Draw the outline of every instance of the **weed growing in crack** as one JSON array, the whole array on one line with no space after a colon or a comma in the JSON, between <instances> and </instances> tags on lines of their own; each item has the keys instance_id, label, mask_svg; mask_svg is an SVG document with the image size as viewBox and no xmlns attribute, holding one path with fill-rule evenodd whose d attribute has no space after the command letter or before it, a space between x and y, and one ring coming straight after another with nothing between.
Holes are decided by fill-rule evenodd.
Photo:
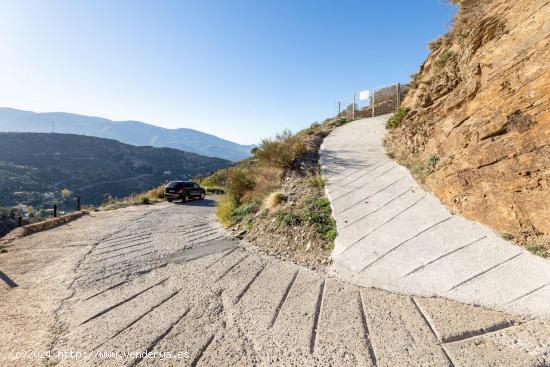
<instances>
[{"instance_id":1,"label":"weed growing in crack","mask_svg":"<svg viewBox=\"0 0 550 367\"><path fill-rule=\"evenodd\" d=\"M531 244L526 247L528 251L537 256L544 257L546 257L548 254L546 250L543 246Z\"/></svg>"},{"instance_id":2,"label":"weed growing in crack","mask_svg":"<svg viewBox=\"0 0 550 367\"><path fill-rule=\"evenodd\" d=\"M429 169L433 170L437 164L439 160L439 157L436 155L431 155L428 160L427 164Z\"/></svg>"},{"instance_id":3,"label":"weed growing in crack","mask_svg":"<svg viewBox=\"0 0 550 367\"><path fill-rule=\"evenodd\" d=\"M400 107L388 120L386 125L387 129L394 129L399 126L410 110L411 109L407 108Z\"/></svg>"},{"instance_id":4,"label":"weed growing in crack","mask_svg":"<svg viewBox=\"0 0 550 367\"><path fill-rule=\"evenodd\" d=\"M445 50L439 55L435 62L434 62L436 66L442 67L451 59L457 55L452 51L448 50Z\"/></svg>"},{"instance_id":5,"label":"weed growing in crack","mask_svg":"<svg viewBox=\"0 0 550 367\"><path fill-rule=\"evenodd\" d=\"M502 233L501 236L503 239L509 241L513 239L513 235L508 233Z\"/></svg>"}]
</instances>

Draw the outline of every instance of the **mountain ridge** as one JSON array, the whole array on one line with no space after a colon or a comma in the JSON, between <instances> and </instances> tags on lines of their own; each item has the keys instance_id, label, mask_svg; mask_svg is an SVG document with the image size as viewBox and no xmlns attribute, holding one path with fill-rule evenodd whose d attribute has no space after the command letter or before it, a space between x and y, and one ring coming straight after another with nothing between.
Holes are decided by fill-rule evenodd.
<instances>
[{"instance_id":1,"label":"mountain ridge","mask_svg":"<svg viewBox=\"0 0 550 367\"><path fill-rule=\"evenodd\" d=\"M218 158L208 157L171 148L160 148L148 146L134 146L109 139L72 134L46 133L0 133L0 144L2 151L0 158L0 206L13 206L21 203L37 207L51 207L52 203L57 203L60 208L74 208L74 196L80 196L83 204L99 205L107 195L119 198L151 189L169 180L189 178L196 175L206 175L219 169L231 166L232 162ZM63 189L68 189L73 195L63 196Z\"/></svg>"},{"instance_id":2,"label":"mountain ridge","mask_svg":"<svg viewBox=\"0 0 550 367\"><path fill-rule=\"evenodd\" d=\"M237 161L248 157L254 145L241 145L195 129L187 128L170 129L135 120L116 121L101 117L83 115L65 112L36 112L6 107L0 107L0 132L28 132L45 133L52 132L53 124L55 132L91 136L116 140L128 144L138 146L150 146L162 148L173 148L205 156L215 157L233 161Z\"/></svg>"}]
</instances>

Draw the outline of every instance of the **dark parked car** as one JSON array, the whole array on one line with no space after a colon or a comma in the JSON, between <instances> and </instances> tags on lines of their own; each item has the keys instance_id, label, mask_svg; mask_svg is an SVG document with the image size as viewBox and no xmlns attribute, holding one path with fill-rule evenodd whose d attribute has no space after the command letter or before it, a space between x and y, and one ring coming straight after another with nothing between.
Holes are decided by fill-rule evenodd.
<instances>
[{"instance_id":1,"label":"dark parked car","mask_svg":"<svg viewBox=\"0 0 550 367\"><path fill-rule=\"evenodd\" d=\"M165 195L166 199L170 202L180 199L185 202L192 198L201 200L205 198L205 189L201 187L195 183L190 181L170 181L165 187Z\"/></svg>"}]
</instances>

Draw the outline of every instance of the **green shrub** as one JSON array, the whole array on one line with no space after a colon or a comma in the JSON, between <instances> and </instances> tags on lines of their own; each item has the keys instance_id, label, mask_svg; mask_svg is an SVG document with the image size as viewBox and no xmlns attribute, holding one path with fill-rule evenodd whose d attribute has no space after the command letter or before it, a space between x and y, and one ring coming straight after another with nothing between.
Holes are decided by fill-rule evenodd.
<instances>
[{"instance_id":1,"label":"green shrub","mask_svg":"<svg viewBox=\"0 0 550 367\"><path fill-rule=\"evenodd\" d=\"M325 186L325 181L320 172L309 178L309 184L313 187L317 187L323 189Z\"/></svg>"},{"instance_id":2,"label":"green shrub","mask_svg":"<svg viewBox=\"0 0 550 367\"><path fill-rule=\"evenodd\" d=\"M146 196L142 196L141 199L141 204L147 205L150 204L150 199Z\"/></svg>"},{"instance_id":3,"label":"green shrub","mask_svg":"<svg viewBox=\"0 0 550 367\"><path fill-rule=\"evenodd\" d=\"M312 224L316 232L321 235L327 240L332 241L336 236L336 223L332 216L332 213L329 200L325 198L320 198L308 197L305 202L305 211L304 216L308 223Z\"/></svg>"},{"instance_id":4,"label":"green shrub","mask_svg":"<svg viewBox=\"0 0 550 367\"><path fill-rule=\"evenodd\" d=\"M508 241L513 239L513 235L508 233L502 233L501 236L503 239L508 240Z\"/></svg>"},{"instance_id":5,"label":"green shrub","mask_svg":"<svg viewBox=\"0 0 550 367\"><path fill-rule=\"evenodd\" d=\"M546 250L543 246L539 245L529 245L526 247L528 251L535 255L543 257L546 257L548 254Z\"/></svg>"},{"instance_id":6,"label":"green shrub","mask_svg":"<svg viewBox=\"0 0 550 367\"><path fill-rule=\"evenodd\" d=\"M276 218L277 223L284 224L288 226L293 226L298 225L302 223L302 219L300 215L297 214L292 212L288 212L283 210L279 210L276 214L275 218Z\"/></svg>"},{"instance_id":7,"label":"green shrub","mask_svg":"<svg viewBox=\"0 0 550 367\"><path fill-rule=\"evenodd\" d=\"M252 203L247 203L243 204L236 208L231 212L230 217L232 225L238 223L251 214L257 211L259 205L255 202L250 202Z\"/></svg>"},{"instance_id":8,"label":"green shrub","mask_svg":"<svg viewBox=\"0 0 550 367\"><path fill-rule=\"evenodd\" d=\"M239 200L241 199L244 194L248 191L253 189L254 183L251 177L249 177L249 173L239 168L233 168L228 172L227 183L227 190L229 195Z\"/></svg>"},{"instance_id":9,"label":"green shrub","mask_svg":"<svg viewBox=\"0 0 550 367\"><path fill-rule=\"evenodd\" d=\"M389 118L387 122L386 127L389 129L393 129L399 126L402 121L406 116L410 110L411 109L407 108L400 107L394 114L394 115Z\"/></svg>"},{"instance_id":10,"label":"green shrub","mask_svg":"<svg viewBox=\"0 0 550 367\"><path fill-rule=\"evenodd\" d=\"M453 58L455 55L455 53L449 50L445 50L440 54L434 63L438 66L441 67L445 65L449 59Z\"/></svg>"},{"instance_id":11,"label":"green shrub","mask_svg":"<svg viewBox=\"0 0 550 367\"><path fill-rule=\"evenodd\" d=\"M435 51L441 47L442 43L442 39L440 38L437 39L429 42L428 46L431 51Z\"/></svg>"},{"instance_id":12,"label":"green shrub","mask_svg":"<svg viewBox=\"0 0 550 367\"><path fill-rule=\"evenodd\" d=\"M431 155L429 158L427 163L429 168L432 169L434 169L439 160L439 157L436 155Z\"/></svg>"},{"instance_id":13,"label":"green shrub","mask_svg":"<svg viewBox=\"0 0 550 367\"><path fill-rule=\"evenodd\" d=\"M325 234L325 238L330 241L334 241L337 235L337 233L336 228L328 230Z\"/></svg>"},{"instance_id":14,"label":"green shrub","mask_svg":"<svg viewBox=\"0 0 550 367\"><path fill-rule=\"evenodd\" d=\"M303 135L299 134L293 135L290 130L285 130L272 139L265 139L263 140L255 153L255 156L261 163L284 169L290 168L296 159L306 152L307 148L303 139Z\"/></svg>"},{"instance_id":15,"label":"green shrub","mask_svg":"<svg viewBox=\"0 0 550 367\"><path fill-rule=\"evenodd\" d=\"M221 199L218 204L216 208L216 215L219 220L227 227L232 226L232 220L231 215L234 210L238 207L238 203L236 198L230 195L226 194Z\"/></svg>"},{"instance_id":16,"label":"green shrub","mask_svg":"<svg viewBox=\"0 0 550 367\"><path fill-rule=\"evenodd\" d=\"M228 173L229 169L222 169L218 171L200 181L201 186L212 187L224 187L227 183Z\"/></svg>"},{"instance_id":17,"label":"green shrub","mask_svg":"<svg viewBox=\"0 0 550 367\"><path fill-rule=\"evenodd\" d=\"M17 210L14 208L10 208L0 207L0 237L11 231L13 229L17 227Z\"/></svg>"}]
</instances>

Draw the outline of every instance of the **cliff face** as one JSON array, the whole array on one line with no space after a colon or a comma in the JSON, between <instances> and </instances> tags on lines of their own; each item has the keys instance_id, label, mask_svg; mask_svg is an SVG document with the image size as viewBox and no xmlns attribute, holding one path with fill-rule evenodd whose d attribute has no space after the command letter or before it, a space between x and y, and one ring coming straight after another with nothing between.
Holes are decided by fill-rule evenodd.
<instances>
[{"instance_id":1,"label":"cliff face","mask_svg":"<svg viewBox=\"0 0 550 367\"><path fill-rule=\"evenodd\" d=\"M501 233L510 233L519 244L550 248L550 2L546 0L524 0L520 1L498 0L464 0L459 3L460 7L451 31L445 37L430 44L432 52L421 67L403 104L410 111L397 128L389 131L386 140L387 151L401 162L409 166L415 175L443 202L456 212L488 225Z\"/></svg>"}]
</instances>

